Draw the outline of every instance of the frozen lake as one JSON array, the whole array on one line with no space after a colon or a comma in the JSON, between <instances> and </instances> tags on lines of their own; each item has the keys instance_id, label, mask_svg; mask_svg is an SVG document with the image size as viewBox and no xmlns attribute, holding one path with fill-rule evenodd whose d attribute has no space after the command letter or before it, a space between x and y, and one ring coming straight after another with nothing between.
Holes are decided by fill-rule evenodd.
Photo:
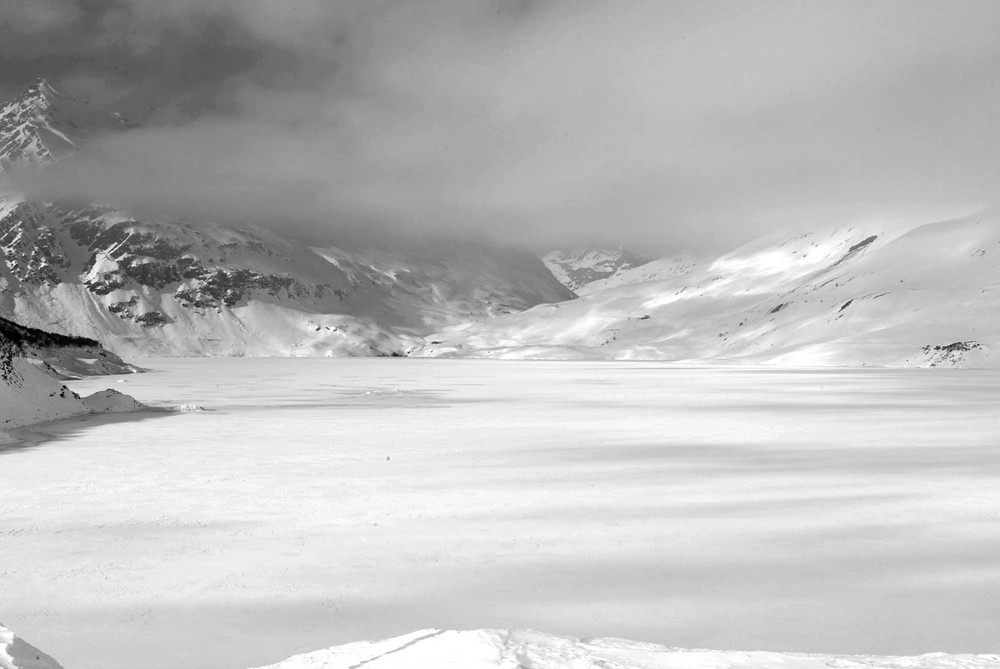
<instances>
[{"instance_id":1,"label":"frozen lake","mask_svg":"<svg viewBox=\"0 0 1000 669\"><path fill-rule=\"evenodd\" d=\"M123 422L78 421L48 428L54 439L0 452L0 609L2 620L72 669L243 669L342 642L395 635L421 628L515 627L579 636L612 635L679 646L853 653L994 652L1000 649L1000 372L929 370L804 371L672 367L664 364L376 359L177 359L146 361L154 371L112 386L155 406L200 405L212 410ZM71 384L81 393L109 386L108 377Z\"/></svg>"}]
</instances>

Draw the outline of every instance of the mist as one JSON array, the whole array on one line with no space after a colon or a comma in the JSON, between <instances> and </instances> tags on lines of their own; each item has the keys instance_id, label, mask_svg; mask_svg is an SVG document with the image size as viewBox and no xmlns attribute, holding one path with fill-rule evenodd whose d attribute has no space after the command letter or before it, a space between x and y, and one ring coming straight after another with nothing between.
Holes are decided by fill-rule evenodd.
<instances>
[{"instance_id":1,"label":"mist","mask_svg":"<svg viewBox=\"0 0 1000 669\"><path fill-rule=\"evenodd\" d=\"M11 98L34 77L47 76L135 119L139 128L94 140L83 153L53 169L15 174L18 185L37 197L81 198L196 220L246 221L306 237L353 229L376 240L400 233L484 236L541 250L587 244L620 245L651 253L682 249L722 251L769 232L889 219L919 223L951 218L996 204L1000 171L1000 135L994 111L1000 102L1000 7L991 2L764 2L616 3L513 0L434 0L422 2L192 2L50 0L0 10L0 24L18 36L2 47L7 64L0 86Z\"/></svg>"}]
</instances>

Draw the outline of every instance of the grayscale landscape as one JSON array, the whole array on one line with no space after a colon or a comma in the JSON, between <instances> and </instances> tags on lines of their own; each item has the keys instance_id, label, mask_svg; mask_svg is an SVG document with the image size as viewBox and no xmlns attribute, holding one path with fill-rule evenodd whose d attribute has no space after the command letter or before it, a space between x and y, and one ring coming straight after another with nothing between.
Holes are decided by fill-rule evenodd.
<instances>
[{"instance_id":1,"label":"grayscale landscape","mask_svg":"<svg viewBox=\"0 0 1000 669\"><path fill-rule=\"evenodd\" d=\"M36 0L0 9L0 669L1000 669L1000 132L1000 6L984 1L590 3L553 0L430 0L418 3L351 0Z\"/></svg>"}]
</instances>

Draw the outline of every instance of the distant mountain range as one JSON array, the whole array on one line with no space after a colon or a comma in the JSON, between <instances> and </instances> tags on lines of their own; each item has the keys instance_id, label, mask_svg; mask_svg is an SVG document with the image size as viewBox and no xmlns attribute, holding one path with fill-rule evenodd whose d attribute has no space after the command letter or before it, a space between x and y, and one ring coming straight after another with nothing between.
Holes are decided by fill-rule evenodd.
<instances>
[{"instance_id":1,"label":"distant mountain range","mask_svg":"<svg viewBox=\"0 0 1000 669\"><path fill-rule=\"evenodd\" d=\"M646 359L804 365L956 366L1000 367L1000 216L989 214L898 231L877 227L845 227L829 232L760 240L706 263L662 261L666 277L655 274L661 260L618 274L621 285L611 285L567 302L538 306L522 313L443 329L418 355L523 358ZM651 281L633 276L647 268Z\"/></svg>"},{"instance_id":2,"label":"distant mountain range","mask_svg":"<svg viewBox=\"0 0 1000 669\"><path fill-rule=\"evenodd\" d=\"M131 357L186 355L384 355L646 359L803 365L1000 366L1000 216L991 214L900 230L865 224L790 237L762 239L712 260L681 253L653 260L620 249L553 251L540 260L526 251L479 242L440 239L377 244L353 242L330 227L329 239L308 246L274 230L179 219L143 217L107 204L34 201L9 187L0 193L0 315L22 324L99 340L115 353ZM28 164L43 166L71 159L93 136L133 131L130 123L40 81L0 111L0 168Z\"/></svg>"},{"instance_id":3,"label":"distant mountain range","mask_svg":"<svg viewBox=\"0 0 1000 669\"><path fill-rule=\"evenodd\" d=\"M205 221L142 217L109 205L34 201L9 188L0 194L0 314L24 324L98 339L120 355L402 355L420 342L422 335L450 324L519 311L539 303L566 300L573 294L556 281L540 261L528 252L470 241L408 240L399 246L350 243L331 229L328 242L309 247L268 229L228 226ZM91 138L107 132L127 132L133 127L124 119L39 81L0 111L0 166L32 164L43 166L70 158Z\"/></svg>"}]
</instances>

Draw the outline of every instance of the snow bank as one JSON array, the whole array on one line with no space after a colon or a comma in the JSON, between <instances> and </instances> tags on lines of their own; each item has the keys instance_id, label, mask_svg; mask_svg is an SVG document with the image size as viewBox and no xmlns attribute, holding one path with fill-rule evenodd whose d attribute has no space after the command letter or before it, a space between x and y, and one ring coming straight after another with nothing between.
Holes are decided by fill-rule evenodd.
<instances>
[{"instance_id":1,"label":"snow bank","mask_svg":"<svg viewBox=\"0 0 1000 669\"><path fill-rule=\"evenodd\" d=\"M610 669L812 669L996 669L1000 664L1000 655L949 655L939 653L907 657L875 656L846 656L788 653L697 650L687 650L614 638L582 639L549 635L530 631L476 630L469 631L423 630L384 641L352 643L309 654L300 655L262 669L352 669L363 665L368 669L402 669L460 667L464 669Z\"/></svg>"},{"instance_id":2,"label":"snow bank","mask_svg":"<svg viewBox=\"0 0 1000 669\"><path fill-rule=\"evenodd\" d=\"M0 669L63 669L63 667L51 657L19 638L8 628L0 624Z\"/></svg>"},{"instance_id":3,"label":"snow bank","mask_svg":"<svg viewBox=\"0 0 1000 669\"><path fill-rule=\"evenodd\" d=\"M353 669L364 666L370 669L611 669L877 669L994 669L1000 665L1000 654L956 655L937 653L909 657L828 655L766 652L690 650L613 638L571 638L530 631L478 630L460 631L427 629L385 640L356 642L294 657L260 669ZM16 636L0 624L0 669L64 669L54 659Z\"/></svg>"}]
</instances>

